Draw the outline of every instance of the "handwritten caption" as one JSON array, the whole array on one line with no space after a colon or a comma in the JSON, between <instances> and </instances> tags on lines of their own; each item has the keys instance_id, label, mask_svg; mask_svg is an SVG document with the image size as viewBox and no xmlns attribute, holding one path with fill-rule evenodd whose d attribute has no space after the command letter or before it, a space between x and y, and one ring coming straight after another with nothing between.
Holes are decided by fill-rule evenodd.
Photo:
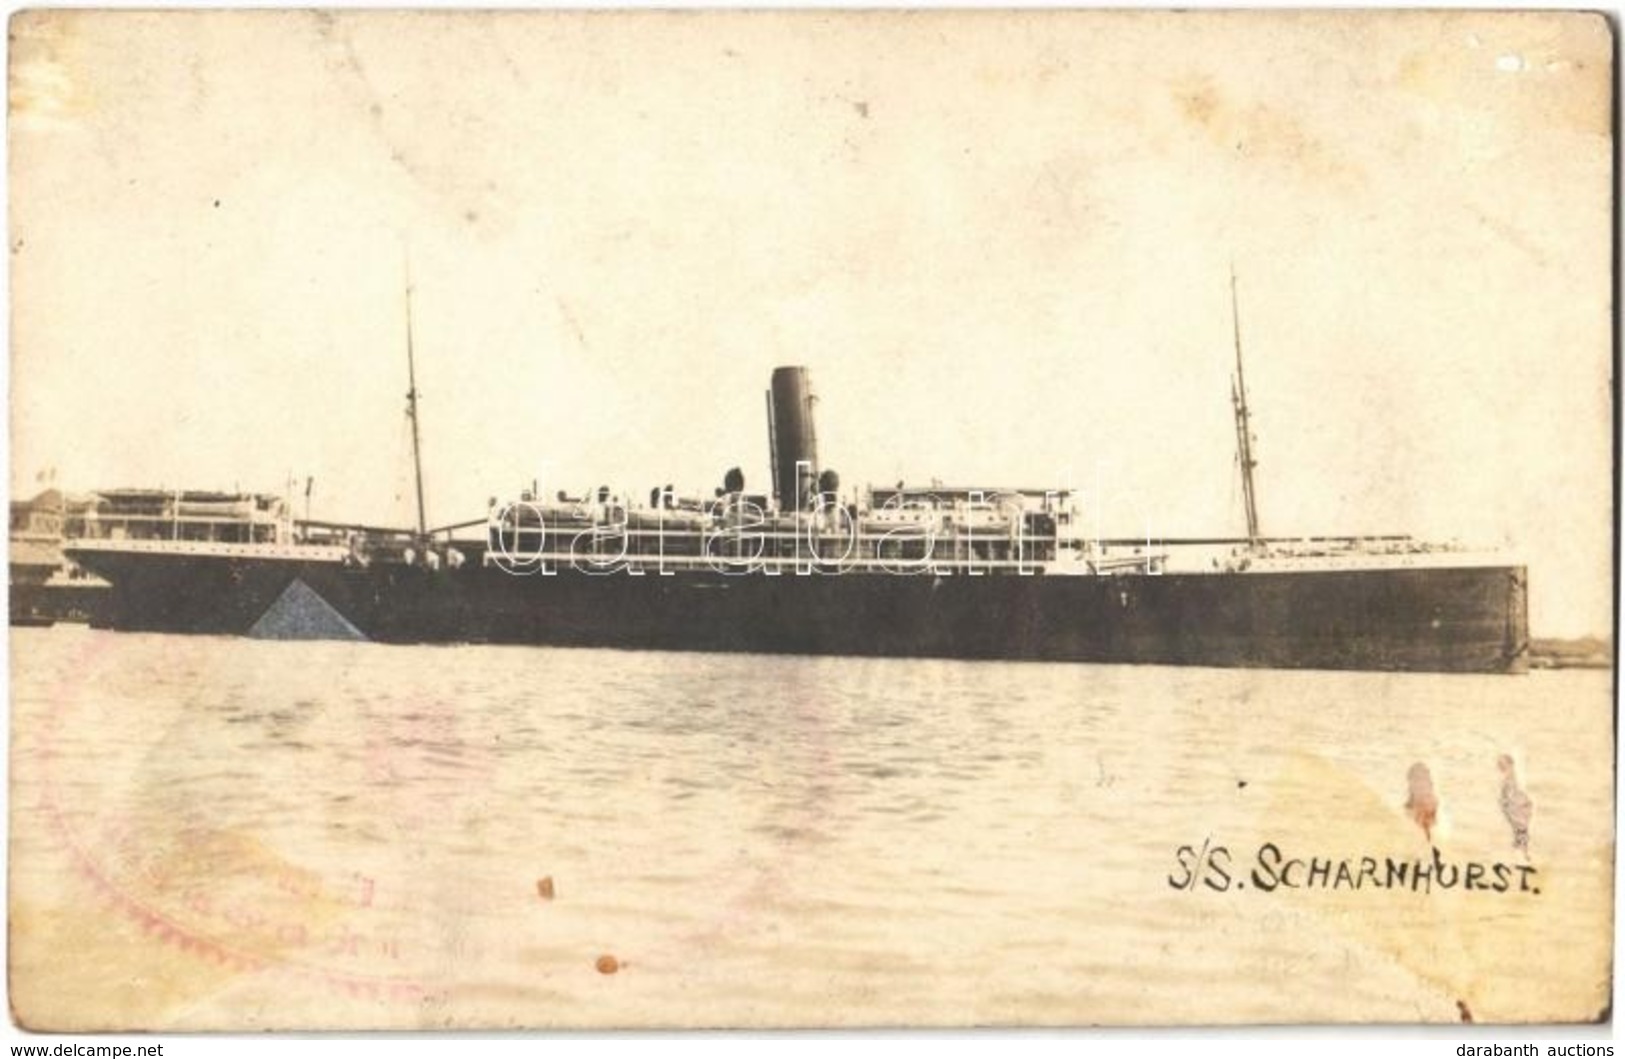
<instances>
[{"instance_id":1,"label":"handwritten caption","mask_svg":"<svg viewBox=\"0 0 1625 1059\"><path fill-rule=\"evenodd\" d=\"M1479 893L1540 893L1537 867L1527 864L1448 859L1436 846L1424 857L1290 855L1272 841L1238 857L1229 847L1207 839L1196 845L1180 845L1174 852L1175 867L1167 876L1167 884L1176 891L1206 890L1221 893L1251 889L1269 894L1281 890L1382 890L1421 893L1456 890Z\"/></svg>"}]
</instances>

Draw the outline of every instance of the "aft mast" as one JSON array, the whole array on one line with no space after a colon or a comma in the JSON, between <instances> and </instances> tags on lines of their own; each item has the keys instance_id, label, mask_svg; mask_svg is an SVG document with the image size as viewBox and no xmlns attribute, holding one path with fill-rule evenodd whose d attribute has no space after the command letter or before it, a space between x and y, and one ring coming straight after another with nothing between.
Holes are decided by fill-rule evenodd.
<instances>
[{"instance_id":1,"label":"aft mast","mask_svg":"<svg viewBox=\"0 0 1625 1059\"><path fill-rule=\"evenodd\" d=\"M1252 435L1243 366L1235 270L1232 264L1230 277L1231 281L1233 336L1236 370L1232 380L1232 398L1237 436L1237 452L1241 471L1249 547L1256 548L1260 540L1253 473L1256 463L1252 450Z\"/></svg>"},{"instance_id":2,"label":"aft mast","mask_svg":"<svg viewBox=\"0 0 1625 1059\"><path fill-rule=\"evenodd\" d=\"M415 382L415 365L413 343L411 301L412 288L409 280L406 289L406 343L409 373L409 383L407 415L411 423L412 437L412 451L414 467L417 517L417 535L420 540L426 539L427 535L421 457L418 405L418 393Z\"/></svg>"}]
</instances>

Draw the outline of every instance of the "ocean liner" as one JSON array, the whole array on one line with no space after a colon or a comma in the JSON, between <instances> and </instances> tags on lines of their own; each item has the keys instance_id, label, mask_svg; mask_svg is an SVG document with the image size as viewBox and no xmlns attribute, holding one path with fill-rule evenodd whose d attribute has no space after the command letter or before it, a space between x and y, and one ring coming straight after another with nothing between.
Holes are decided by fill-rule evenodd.
<instances>
[{"instance_id":1,"label":"ocean liner","mask_svg":"<svg viewBox=\"0 0 1625 1059\"><path fill-rule=\"evenodd\" d=\"M80 539L65 547L72 560L114 586L98 624L122 630L415 643L485 643L671 650L1450 672L1517 672L1527 666L1526 571L1495 556L1393 536L1270 538L1259 531L1253 477L1255 462L1238 328L1232 395L1247 537L1153 542L1092 539L1082 534L1074 495L1066 489L899 485L843 494L838 476L818 462L813 389L805 367L777 368L766 400L772 491L750 494L736 467L710 498L680 498L669 485L635 497L603 487L579 496L531 489L473 521L431 530L424 519L415 373L408 326L408 400L417 488L417 526L400 530L293 519L286 504L251 525L194 512L165 536ZM457 538L482 526L480 538Z\"/></svg>"}]
</instances>

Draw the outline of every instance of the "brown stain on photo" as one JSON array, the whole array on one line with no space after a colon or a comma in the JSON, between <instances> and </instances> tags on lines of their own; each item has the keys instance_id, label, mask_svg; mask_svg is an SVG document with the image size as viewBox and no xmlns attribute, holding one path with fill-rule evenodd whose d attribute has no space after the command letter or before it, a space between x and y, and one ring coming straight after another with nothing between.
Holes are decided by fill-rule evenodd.
<instances>
[{"instance_id":1,"label":"brown stain on photo","mask_svg":"<svg viewBox=\"0 0 1625 1059\"><path fill-rule=\"evenodd\" d=\"M1506 12L1506 17L1488 23L1464 13L1443 17L1443 27L1429 46L1410 51L1399 60L1394 77L1395 86L1430 102L1447 128L1460 128L1490 120L1564 129L1573 133L1607 138L1613 134L1608 77L1595 74L1608 69L1612 61L1612 28L1604 14L1593 12L1571 12L1561 19L1543 18L1532 12Z\"/></svg>"},{"instance_id":2,"label":"brown stain on photo","mask_svg":"<svg viewBox=\"0 0 1625 1059\"><path fill-rule=\"evenodd\" d=\"M1439 808L1439 803L1430 772L1424 763L1416 763L1411 766L1407 774L1408 795L1405 807L1430 843Z\"/></svg>"},{"instance_id":3,"label":"brown stain on photo","mask_svg":"<svg viewBox=\"0 0 1625 1059\"><path fill-rule=\"evenodd\" d=\"M1297 117L1265 100L1249 100L1224 93L1210 77L1201 76L1179 83L1170 91L1178 113L1189 126L1203 134L1214 146L1239 161L1274 164L1287 168L1299 179L1325 185L1329 189L1351 188L1365 182L1363 170Z\"/></svg>"},{"instance_id":4,"label":"brown stain on photo","mask_svg":"<svg viewBox=\"0 0 1625 1059\"><path fill-rule=\"evenodd\" d=\"M1534 802L1519 784L1514 759L1510 756L1502 753L1497 762L1502 778L1500 797L1501 812L1512 830L1512 845L1527 862L1529 858L1530 827L1534 812Z\"/></svg>"},{"instance_id":5,"label":"brown stain on photo","mask_svg":"<svg viewBox=\"0 0 1625 1059\"><path fill-rule=\"evenodd\" d=\"M1495 908L1475 904L1458 890L1432 889L1428 894L1344 889L1304 890L1272 894L1315 918L1326 930L1345 936L1347 944L1392 960L1414 977L1418 986L1417 1004L1423 1020L1443 1021L1447 1010L1460 1019L1465 996L1482 1005L1498 980L1496 959L1506 943L1500 917L1518 911L1517 907ZM1422 827L1417 809L1432 804L1436 820L1437 799L1430 770L1418 763L1406 771L1412 794L1401 817L1395 805L1350 768L1320 755L1299 753L1275 780L1276 791L1313 790L1340 809L1335 841L1327 839L1318 850L1301 849L1297 855L1344 856L1372 855L1379 858L1428 859L1436 852L1430 835L1425 838L1400 824L1403 819Z\"/></svg>"},{"instance_id":6,"label":"brown stain on photo","mask_svg":"<svg viewBox=\"0 0 1625 1059\"><path fill-rule=\"evenodd\" d=\"M69 12L24 11L11 16L8 35L11 57L8 81L8 108L11 119L31 128L62 129L70 127L94 107L94 94L77 39L76 27L82 15Z\"/></svg>"}]
</instances>

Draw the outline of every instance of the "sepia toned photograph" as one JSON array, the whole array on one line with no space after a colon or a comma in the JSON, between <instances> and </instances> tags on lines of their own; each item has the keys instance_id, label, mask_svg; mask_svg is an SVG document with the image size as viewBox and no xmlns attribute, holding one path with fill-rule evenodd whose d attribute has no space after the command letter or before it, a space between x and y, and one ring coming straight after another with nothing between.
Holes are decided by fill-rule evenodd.
<instances>
[{"instance_id":1,"label":"sepia toned photograph","mask_svg":"<svg viewBox=\"0 0 1625 1059\"><path fill-rule=\"evenodd\" d=\"M1615 917L1614 26L1599 14L1553 11L31 11L10 18L8 108L10 393L8 994L14 1026L29 1033L1593 1024L1611 1018Z\"/></svg>"}]
</instances>

